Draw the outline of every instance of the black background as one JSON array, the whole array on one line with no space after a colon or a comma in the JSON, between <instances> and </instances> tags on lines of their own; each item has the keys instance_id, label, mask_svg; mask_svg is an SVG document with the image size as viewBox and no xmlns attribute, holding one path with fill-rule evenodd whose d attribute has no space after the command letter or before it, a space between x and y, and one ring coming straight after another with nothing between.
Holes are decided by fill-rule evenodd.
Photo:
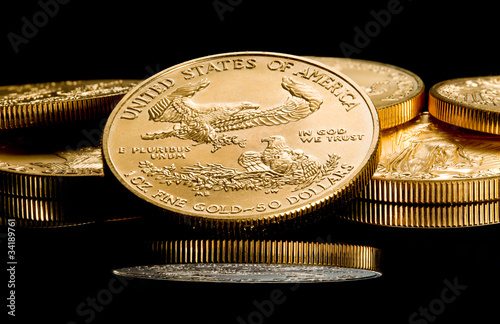
<instances>
[{"instance_id":1,"label":"black background","mask_svg":"<svg viewBox=\"0 0 500 324\"><path fill-rule=\"evenodd\" d=\"M498 226L436 230L384 228L333 219L295 232L279 234L275 237L305 240L339 241L381 247L384 257L384 275L379 279L341 283L291 285L251 284L213 284L162 282L135 279L124 284L117 282L110 270L133 260L142 241L164 229L141 220L55 229L17 229L16 319L20 322L77 323L164 323L177 322L238 323L238 317L258 323L314 323L363 322L407 323L412 314L422 308L438 305L447 280L466 287L454 301L444 307L431 321L418 316L420 323L445 323L498 321L500 253ZM63 80L120 78L144 78L175 64L202 56L224 52L250 50L280 52L298 55L345 56L338 45L343 42L355 45L355 27L362 29L375 19L370 12L386 9L390 1L351 2L329 1L232 1L232 10L219 14L211 1L120 1L72 0L58 8L53 17L39 23L38 32L26 38L26 42L13 47L7 36L12 32L22 37L23 17L30 21L42 7L35 1L1 3L0 38L0 85ZM500 74L497 4L482 1L441 3L402 0L386 26L381 26L352 57L388 63L408 69L421 77L428 88L442 80L459 77ZM284 301L259 317L256 304L265 302L276 288L282 291ZM131 197L109 193L109 207L126 201ZM112 297L92 310L89 299ZM7 275L0 290L7 299ZM81 204L93 204L92 198L81 196ZM2 254L6 255L6 238L1 236ZM6 300L2 298L1 315L7 314ZM109 295L110 282L120 291ZM95 214L104 212L102 206L95 206ZM173 231L165 227L166 238Z\"/></svg>"}]
</instances>

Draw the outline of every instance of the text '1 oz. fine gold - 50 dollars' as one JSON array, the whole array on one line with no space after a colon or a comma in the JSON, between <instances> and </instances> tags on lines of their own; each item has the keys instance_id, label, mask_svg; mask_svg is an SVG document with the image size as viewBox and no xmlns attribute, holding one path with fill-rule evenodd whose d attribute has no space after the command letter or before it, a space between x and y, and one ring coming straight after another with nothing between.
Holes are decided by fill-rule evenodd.
<instances>
[{"instance_id":1,"label":"text '1 oz. fine gold - 50 dollars'","mask_svg":"<svg viewBox=\"0 0 500 324\"><path fill-rule=\"evenodd\" d=\"M376 111L368 96L349 78L318 62L285 54L254 52L216 54L177 65L159 73L132 89L118 104L112 113L104 130L103 151L107 164L122 184L139 197L195 224L211 228L221 222L247 223L251 226L283 221L303 216L333 201L343 202L351 198L368 182L376 167L378 159L379 123Z\"/></svg>"}]
</instances>

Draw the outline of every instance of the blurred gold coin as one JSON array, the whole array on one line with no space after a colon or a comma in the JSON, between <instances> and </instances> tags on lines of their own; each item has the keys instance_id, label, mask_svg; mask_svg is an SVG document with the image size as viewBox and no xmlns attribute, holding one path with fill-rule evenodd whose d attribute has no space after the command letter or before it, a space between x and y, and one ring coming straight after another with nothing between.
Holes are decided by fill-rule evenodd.
<instances>
[{"instance_id":1,"label":"blurred gold coin","mask_svg":"<svg viewBox=\"0 0 500 324\"><path fill-rule=\"evenodd\" d=\"M500 76L490 76L486 77L480 77L462 78L443 81L435 85L430 89L429 96L429 112L435 117L442 121L465 128L493 134L500 135Z\"/></svg>"},{"instance_id":2,"label":"blurred gold coin","mask_svg":"<svg viewBox=\"0 0 500 324\"><path fill-rule=\"evenodd\" d=\"M416 117L422 110L425 99L424 84L420 77L413 73L405 69L392 65L373 61L331 57L320 57L310 56L309 58L330 66L351 78L362 87L363 90L368 94L379 114L380 124L382 130L400 125Z\"/></svg>"},{"instance_id":3,"label":"blurred gold coin","mask_svg":"<svg viewBox=\"0 0 500 324\"><path fill-rule=\"evenodd\" d=\"M103 118L107 116L122 96L140 81L136 80L84 80L82 81L70 81L39 83L19 85L0 86L0 130L42 126L86 120Z\"/></svg>"}]
</instances>

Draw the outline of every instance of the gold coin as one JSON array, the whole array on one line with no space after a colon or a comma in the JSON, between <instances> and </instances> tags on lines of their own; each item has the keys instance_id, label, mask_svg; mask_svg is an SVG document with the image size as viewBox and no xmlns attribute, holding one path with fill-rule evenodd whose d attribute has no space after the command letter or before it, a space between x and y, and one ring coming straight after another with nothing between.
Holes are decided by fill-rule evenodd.
<instances>
[{"instance_id":1,"label":"gold coin","mask_svg":"<svg viewBox=\"0 0 500 324\"><path fill-rule=\"evenodd\" d=\"M103 145L105 159L110 169L123 185L139 197L170 212L171 217L195 227L210 228L221 226L252 228L301 217L333 201L342 202L352 198L370 179L378 159L379 124L376 111L367 95L350 79L319 63L292 55L257 52L246 52L215 55L183 63L163 71L140 84L124 97L113 111L104 130Z\"/></svg>"},{"instance_id":2,"label":"gold coin","mask_svg":"<svg viewBox=\"0 0 500 324\"><path fill-rule=\"evenodd\" d=\"M377 110L380 121L380 126L382 130L400 125L416 117L422 110L425 98L424 84L420 77L408 70L392 65L373 61L331 57L318 57L310 56L309 58L320 62L332 67L348 76L358 83L369 96Z\"/></svg>"},{"instance_id":3,"label":"gold coin","mask_svg":"<svg viewBox=\"0 0 500 324\"><path fill-rule=\"evenodd\" d=\"M490 76L486 77L480 77L462 78L443 81L435 85L430 89L429 96L429 112L435 117L445 122L465 128L493 134L500 135L500 76Z\"/></svg>"},{"instance_id":4,"label":"gold coin","mask_svg":"<svg viewBox=\"0 0 500 324\"><path fill-rule=\"evenodd\" d=\"M108 115L121 97L131 88L140 82L139 80L86 80L84 81L70 81L1 86L0 91L0 130L59 124L76 121L104 118Z\"/></svg>"},{"instance_id":5,"label":"gold coin","mask_svg":"<svg viewBox=\"0 0 500 324\"><path fill-rule=\"evenodd\" d=\"M400 203L425 203L436 204L477 202L500 199L500 142L497 136L464 130L441 122L424 112L415 120L393 129L382 132L381 141L382 151L379 166L371 181L362 194L362 198L383 202Z\"/></svg>"},{"instance_id":6,"label":"gold coin","mask_svg":"<svg viewBox=\"0 0 500 324\"><path fill-rule=\"evenodd\" d=\"M44 137L38 138L15 136L0 140L0 194L36 198L60 198L64 196L75 194L72 190L80 190L84 187L102 184L104 180L102 152L100 147L81 146L83 147L66 145L61 143L55 143Z\"/></svg>"},{"instance_id":7,"label":"gold coin","mask_svg":"<svg viewBox=\"0 0 500 324\"><path fill-rule=\"evenodd\" d=\"M463 204L399 204L371 201L356 199L350 208L342 217L350 220L377 225L400 227L423 228L452 228L478 226L500 223L500 200Z\"/></svg>"},{"instance_id":8,"label":"gold coin","mask_svg":"<svg viewBox=\"0 0 500 324\"><path fill-rule=\"evenodd\" d=\"M213 240L193 240L189 241L155 241L148 246L149 250L158 264L117 269L112 272L118 275L149 279L209 282L257 283L298 282L324 282L347 281L374 278L381 276L380 263L380 250L372 247L355 245L283 241Z\"/></svg>"}]
</instances>

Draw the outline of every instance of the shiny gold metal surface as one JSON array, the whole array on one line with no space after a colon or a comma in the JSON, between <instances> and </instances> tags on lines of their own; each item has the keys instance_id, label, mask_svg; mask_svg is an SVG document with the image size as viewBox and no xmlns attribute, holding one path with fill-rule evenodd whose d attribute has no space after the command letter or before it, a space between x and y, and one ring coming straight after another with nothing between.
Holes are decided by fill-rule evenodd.
<instances>
[{"instance_id":1,"label":"shiny gold metal surface","mask_svg":"<svg viewBox=\"0 0 500 324\"><path fill-rule=\"evenodd\" d=\"M16 142L0 140L0 193L17 196L37 198L59 198L63 195L70 195L72 186L74 190L80 186L94 182L96 185L102 182L103 168L102 151L100 147L82 147L74 150L62 147L56 148L46 143L41 144L37 141ZM19 137L19 141L26 140Z\"/></svg>"},{"instance_id":2,"label":"shiny gold metal surface","mask_svg":"<svg viewBox=\"0 0 500 324\"><path fill-rule=\"evenodd\" d=\"M316 282L346 281L381 277L380 261L381 251L372 247L356 245L281 241L237 240L187 240L185 241L156 241L149 244L148 249L157 265L136 266L114 270L117 275L151 279L190 281L225 282L241 283Z\"/></svg>"},{"instance_id":3,"label":"shiny gold metal surface","mask_svg":"<svg viewBox=\"0 0 500 324\"><path fill-rule=\"evenodd\" d=\"M71 81L40 83L19 85L0 86L0 130L59 124L76 121L105 118L123 95L131 88L140 82L139 80L85 80L83 81Z\"/></svg>"},{"instance_id":4,"label":"shiny gold metal surface","mask_svg":"<svg viewBox=\"0 0 500 324\"><path fill-rule=\"evenodd\" d=\"M461 127L483 132L500 135L500 76L488 76L486 77L480 77L462 78L443 81L433 86L429 92L429 112L435 117L445 122Z\"/></svg>"},{"instance_id":5,"label":"shiny gold metal surface","mask_svg":"<svg viewBox=\"0 0 500 324\"><path fill-rule=\"evenodd\" d=\"M350 220L377 225L400 227L423 228L454 228L487 225L500 223L500 200L462 204L399 204L371 201L356 199L350 208L342 217Z\"/></svg>"},{"instance_id":6,"label":"shiny gold metal surface","mask_svg":"<svg viewBox=\"0 0 500 324\"><path fill-rule=\"evenodd\" d=\"M426 204L469 203L500 199L500 142L496 136L461 129L439 121L425 112L418 119L392 129L382 132L381 141L382 152L378 168L369 184L360 196L365 199L382 202Z\"/></svg>"},{"instance_id":7,"label":"shiny gold metal surface","mask_svg":"<svg viewBox=\"0 0 500 324\"><path fill-rule=\"evenodd\" d=\"M0 225L6 225L8 219L15 219L17 226L29 228L49 228L73 226L95 223L101 216L96 213L94 204L91 209L88 203L83 205L76 198L72 201L55 199L48 199L30 198L0 194Z\"/></svg>"},{"instance_id":8,"label":"shiny gold metal surface","mask_svg":"<svg viewBox=\"0 0 500 324\"><path fill-rule=\"evenodd\" d=\"M379 124L376 111L367 95L350 79L326 66L304 58L283 54L256 52L246 52L215 55L183 63L163 71L140 84L126 95L113 111L104 130L103 151L108 166L123 185L139 197L170 212L168 216L195 227L252 228L301 217L332 202L342 203L354 197L369 180L375 169L378 158Z\"/></svg>"},{"instance_id":9,"label":"shiny gold metal surface","mask_svg":"<svg viewBox=\"0 0 500 324\"><path fill-rule=\"evenodd\" d=\"M377 110L379 115L381 130L400 125L416 117L422 111L425 99L424 84L420 77L413 73L405 69L392 65L373 61L354 59L330 57L322 57L308 56L308 58L318 61L332 67L351 78L362 87L369 96Z\"/></svg>"}]
</instances>

